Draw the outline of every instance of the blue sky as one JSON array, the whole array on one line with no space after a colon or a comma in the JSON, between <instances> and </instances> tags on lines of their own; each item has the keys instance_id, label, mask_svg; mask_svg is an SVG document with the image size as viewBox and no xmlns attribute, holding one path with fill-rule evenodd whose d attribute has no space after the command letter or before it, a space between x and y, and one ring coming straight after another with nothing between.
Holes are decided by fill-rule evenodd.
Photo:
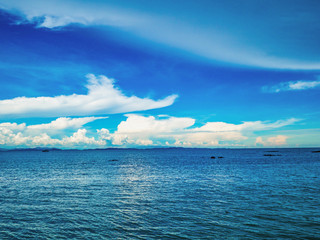
<instances>
[{"instance_id":1,"label":"blue sky","mask_svg":"<svg viewBox=\"0 0 320 240\"><path fill-rule=\"evenodd\" d=\"M177 146L190 147L319 147L320 139L319 103L320 95L320 21L318 1L165 1L64 1L60 0L38 1L0 0L0 82L0 147L45 147L78 148Z\"/></svg>"}]
</instances>

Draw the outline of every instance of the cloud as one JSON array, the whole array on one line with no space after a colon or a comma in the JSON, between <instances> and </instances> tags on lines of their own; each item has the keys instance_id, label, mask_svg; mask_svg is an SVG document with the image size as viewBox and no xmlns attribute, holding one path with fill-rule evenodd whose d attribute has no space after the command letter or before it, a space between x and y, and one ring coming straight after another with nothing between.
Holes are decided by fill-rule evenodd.
<instances>
[{"instance_id":1,"label":"cloud","mask_svg":"<svg viewBox=\"0 0 320 240\"><path fill-rule=\"evenodd\" d=\"M266 131L293 124L298 120L293 119L270 122L254 121L256 122L244 122L241 124L233 124L221 122L209 122L200 127L194 127L195 119L184 117L145 116L134 114L128 114L126 120L119 123L116 131L112 132L105 128L90 131L84 127L86 123L100 119L95 117L75 118L59 118L47 124L27 125L24 123L19 124L15 123L0 123L0 145L7 147L35 147L42 146L66 148L91 148L117 146L126 147L153 146L172 146L195 147L221 147L244 146L250 146L254 143L255 131ZM256 140L256 145L267 146L276 146L285 144L287 136L279 135L276 137L270 137L264 142L260 136Z\"/></svg>"},{"instance_id":2,"label":"cloud","mask_svg":"<svg viewBox=\"0 0 320 240\"><path fill-rule=\"evenodd\" d=\"M82 146L80 147L87 146L101 146L106 145L106 142L103 140L97 140L93 137L88 137L86 136L87 130L85 129L79 129L79 130L72 135L73 136L63 138L60 144L66 147L71 146L69 147L73 147Z\"/></svg>"},{"instance_id":3,"label":"cloud","mask_svg":"<svg viewBox=\"0 0 320 240\"><path fill-rule=\"evenodd\" d=\"M25 129L25 134L32 136L34 136L38 134L43 134L41 133L45 132L45 134L57 135L62 134L68 132L70 132L70 130L77 130L81 128L86 124L100 119L105 119L108 117L91 117L75 118L71 118L61 117L55 120L54 120L49 123L40 124L27 126Z\"/></svg>"},{"instance_id":4,"label":"cloud","mask_svg":"<svg viewBox=\"0 0 320 240\"><path fill-rule=\"evenodd\" d=\"M286 141L288 137L289 136L279 135L274 137L269 137L267 140L268 144L272 146L276 146L285 145L287 142Z\"/></svg>"},{"instance_id":5,"label":"cloud","mask_svg":"<svg viewBox=\"0 0 320 240\"><path fill-rule=\"evenodd\" d=\"M99 136L97 140L93 137L87 137L87 129L78 129L70 136L64 136L61 138L53 138L50 134L56 134L57 130L73 129L81 127L85 124L92 121L104 118L89 117L84 118L59 118L47 124L31 125L27 126L25 123L20 124L14 123L0 123L0 145L9 146L14 146L35 147L42 146L40 147L48 146L52 147L73 148L77 147L82 148L102 146L106 144L105 139ZM105 134L105 130L100 130L100 132Z\"/></svg>"},{"instance_id":6,"label":"cloud","mask_svg":"<svg viewBox=\"0 0 320 240\"><path fill-rule=\"evenodd\" d=\"M20 140L21 131L22 131L26 128L26 124L24 123L20 124L14 123L5 122L0 124L0 144L5 145L10 145L12 141L13 142L17 142L18 145L22 144Z\"/></svg>"},{"instance_id":7,"label":"cloud","mask_svg":"<svg viewBox=\"0 0 320 240\"><path fill-rule=\"evenodd\" d=\"M69 25L67 24L76 23L87 24L87 21L84 19L78 18L80 19L74 19L70 17L58 17L45 15L41 20L38 26L40 27L49 28L54 28ZM32 20L34 18L29 16L28 18Z\"/></svg>"},{"instance_id":8,"label":"cloud","mask_svg":"<svg viewBox=\"0 0 320 240\"><path fill-rule=\"evenodd\" d=\"M241 124L233 124L222 122L209 122L202 126L197 128L192 128L195 122L195 119L189 118L180 118L168 117L165 119L157 119L153 116L146 117L139 115L132 114L127 115L127 119L119 124L116 132L110 136L114 145L143 145L147 142L152 145L163 145L163 143L169 146L208 147L227 146L238 145L245 140L247 140L249 135L256 131L262 131L279 128L285 126L293 124L299 120L294 118L286 120L281 120L274 122L265 122L259 121L249 122L245 122Z\"/></svg>"},{"instance_id":9,"label":"cloud","mask_svg":"<svg viewBox=\"0 0 320 240\"><path fill-rule=\"evenodd\" d=\"M301 120L294 118L290 118L292 119L283 120L279 120L274 122L262 121L258 121L244 122L241 124L233 124L222 122L210 122L199 128L195 128L194 131L205 132L219 132L248 131L252 130L250 131L266 130L270 129L277 128L293 124L298 121L300 121Z\"/></svg>"},{"instance_id":10,"label":"cloud","mask_svg":"<svg viewBox=\"0 0 320 240\"><path fill-rule=\"evenodd\" d=\"M85 95L74 94L70 95L62 95L54 97L37 97L33 98L21 97L5 100L0 100L0 117L49 117L72 116L80 116L98 114L106 114L121 113L146 110L165 107L171 105L177 97L177 95L172 95L160 100L154 100L147 98L141 98L134 96L129 97L124 95L121 91L115 87L113 79L110 79L102 75L97 77L92 74L87 75L89 80L86 86L89 94Z\"/></svg>"},{"instance_id":11,"label":"cloud","mask_svg":"<svg viewBox=\"0 0 320 240\"><path fill-rule=\"evenodd\" d=\"M77 1L49 0L45 1L33 0L29 0L27 5L24 0L18 0L13 2L9 0L0 0L0 8L4 9L15 14L21 15L22 19L17 21L17 24L23 24L27 22L36 24L38 28L60 28L72 24L92 25L95 26L99 25L119 27L123 28L124 27L139 25L141 23L150 21L151 19L142 13L127 11L118 7L115 7L107 3L97 3L93 2L89 3L84 1Z\"/></svg>"},{"instance_id":12,"label":"cloud","mask_svg":"<svg viewBox=\"0 0 320 240\"><path fill-rule=\"evenodd\" d=\"M24 123L20 124L14 123L4 122L6 123L0 123L0 129L3 131L7 130L5 129L10 130L8 129L13 130L20 130L20 131L26 128L26 124Z\"/></svg>"},{"instance_id":13,"label":"cloud","mask_svg":"<svg viewBox=\"0 0 320 240\"><path fill-rule=\"evenodd\" d=\"M289 83L289 86L290 90L302 90L306 89L313 88L320 86L320 81L296 81L298 82Z\"/></svg>"},{"instance_id":14,"label":"cloud","mask_svg":"<svg viewBox=\"0 0 320 240\"><path fill-rule=\"evenodd\" d=\"M28 135L33 136L40 133L44 133L43 132L56 134L58 130L59 131L69 129L78 129L82 127L86 124L90 122L92 122L99 119L104 119L108 117L95 117L73 118L69 118L61 117L48 123L32 125L27 126L25 123L18 124L16 123L12 123L8 122L0 123L0 133L3 135L9 135L17 132L20 133L28 133Z\"/></svg>"},{"instance_id":15,"label":"cloud","mask_svg":"<svg viewBox=\"0 0 320 240\"><path fill-rule=\"evenodd\" d=\"M172 134L176 134L178 132L183 131L194 124L195 120L191 118L183 118L169 117L166 119L157 119L153 116L146 117L139 115L129 114L126 121L122 121L118 126L117 130L112 136L112 143L116 145L129 144L143 145L153 142L151 138L163 139L168 138L172 138Z\"/></svg>"},{"instance_id":16,"label":"cloud","mask_svg":"<svg viewBox=\"0 0 320 240\"><path fill-rule=\"evenodd\" d=\"M118 126L117 133L133 133L150 132L150 134L153 134L165 132L172 132L181 130L187 128L191 126L195 123L195 120L191 118L186 118L168 117L165 119L157 119L153 116L149 116L147 117L139 115L133 114L127 114L127 120L122 122Z\"/></svg>"},{"instance_id":17,"label":"cloud","mask_svg":"<svg viewBox=\"0 0 320 240\"><path fill-rule=\"evenodd\" d=\"M28 129L33 130L61 130L70 128L74 128L77 129L81 127L87 123L100 119L104 119L108 117L93 117L75 118L71 118L61 117L49 123L45 124L32 125L27 127Z\"/></svg>"},{"instance_id":18,"label":"cloud","mask_svg":"<svg viewBox=\"0 0 320 240\"><path fill-rule=\"evenodd\" d=\"M287 120L279 120L275 122L262 121L244 122L241 124L233 124L222 122L210 122L201 127L191 129L183 134L177 135L175 145L178 146L204 146L208 147L223 146L245 146L244 141L248 139L251 134L257 131L264 131L274 129L293 124L300 120L292 118Z\"/></svg>"},{"instance_id":19,"label":"cloud","mask_svg":"<svg viewBox=\"0 0 320 240\"><path fill-rule=\"evenodd\" d=\"M299 80L301 81L294 81L284 82L274 86L265 86L261 89L265 92L267 92L276 93L284 91L291 91L306 90L320 87L320 80L314 81L305 81Z\"/></svg>"},{"instance_id":20,"label":"cloud","mask_svg":"<svg viewBox=\"0 0 320 240\"><path fill-rule=\"evenodd\" d=\"M278 135L276 136L267 138L267 140L265 141L263 141L262 137L257 137L256 140L255 145L258 146L262 147L263 146L270 146L268 147L277 146L282 146L287 144L287 142L288 136L282 135Z\"/></svg>"},{"instance_id":21,"label":"cloud","mask_svg":"<svg viewBox=\"0 0 320 240\"><path fill-rule=\"evenodd\" d=\"M260 136L256 138L255 145L259 147L262 147L264 144L264 142L261 136Z\"/></svg>"},{"instance_id":22,"label":"cloud","mask_svg":"<svg viewBox=\"0 0 320 240\"><path fill-rule=\"evenodd\" d=\"M291 2L281 1L275 3L251 1L236 6L227 1L206 1L202 3L190 0L182 10L179 4L171 1L160 1L141 4L141 1L123 1L119 3L115 1L69 1L55 0L39 1L35 0L23 1L0 0L3 8L9 11L20 11L27 21L37 23L37 27L54 28L60 28L73 23L89 26L111 26L130 33L147 40L172 46L209 59L239 65L279 69L320 69L320 63L317 51L314 51L319 41L319 34L315 34L319 17L313 2L297 4L298 8L288 8L287 4ZM264 9L263 13L256 9Z\"/></svg>"}]
</instances>

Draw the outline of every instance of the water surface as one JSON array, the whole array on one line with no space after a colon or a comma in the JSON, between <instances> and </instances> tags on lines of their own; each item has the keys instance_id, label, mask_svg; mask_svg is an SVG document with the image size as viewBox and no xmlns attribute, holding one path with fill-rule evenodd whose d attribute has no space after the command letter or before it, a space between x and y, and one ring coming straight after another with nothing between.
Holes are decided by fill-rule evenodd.
<instances>
[{"instance_id":1,"label":"water surface","mask_svg":"<svg viewBox=\"0 0 320 240\"><path fill-rule=\"evenodd\" d=\"M153 150L112 150L72 151L20 151L0 152L0 239L192 239L319 239L320 227L320 153L312 153L312 149L279 149L275 150L259 149L155 149ZM224 156L211 160L211 156ZM266 153L280 156L264 156Z\"/></svg>"}]
</instances>

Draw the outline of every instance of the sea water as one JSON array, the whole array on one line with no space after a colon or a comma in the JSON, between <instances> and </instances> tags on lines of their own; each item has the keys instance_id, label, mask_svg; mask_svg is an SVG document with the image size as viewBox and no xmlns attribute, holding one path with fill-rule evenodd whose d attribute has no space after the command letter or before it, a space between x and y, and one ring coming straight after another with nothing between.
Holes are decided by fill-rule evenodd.
<instances>
[{"instance_id":1,"label":"sea water","mask_svg":"<svg viewBox=\"0 0 320 240\"><path fill-rule=\"evenodd\" d=\"M314 149L161 149L127 150L37 151L14 151L0 152L0 239L182 239L320 239L320 153L313 153Z\"/></svg>"}]
</instances>

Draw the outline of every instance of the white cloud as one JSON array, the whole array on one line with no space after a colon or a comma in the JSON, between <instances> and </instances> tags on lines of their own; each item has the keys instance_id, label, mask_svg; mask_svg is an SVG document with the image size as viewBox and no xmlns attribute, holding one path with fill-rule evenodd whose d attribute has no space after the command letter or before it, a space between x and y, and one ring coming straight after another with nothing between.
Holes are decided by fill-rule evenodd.
<instances>
[{"instance_id":1,"label":"white cloud","mask_svg":"<svg viewBox=\"0 0 320 240\"><path fill-rule=\"evenodd\" d=\"M30 136L24 137L21 133L20 135L16 135L14 141L12 141L12 145L19 145L23 144L30 147L35 147L39 146L41 147L45 146L50 147L75 148L93 148L106 145L105 141L101 139L96 139L93 137L87 137L87 129L79 129L67 138L67 136L60 139L50 137L49 135L45 133L35 136Z\"/></svg>"},{"instance_id":2,"label":"white cloud","mask_svg":"<svg viewBox=\"0 0 320 240\"><path fill-rule=\"evenodd\" d=\"M27 127L28 129L33 130L61 130L71 128L77 129L81 127L87 123L100 119L104 119L108 117L91 117L75 118L71 118L61 117L49 123L45 124L31 125Z\"/></svg>"},{"instance_id":3,"label":"white cloud","mask_svg":"<svg viewBox=\"0 0 320 240\"><path fill-rule=\"evenodd\" d=\"M50 136L45 133L44 133L37 136L31 137L31 136L23 138L25 139L25 144L31 146L49 146L60 145L61 143L62 142L58 139L54 139L50 137ZM17 145L21 145L16 142L15 143Z\"/></svg>"},{"instance_id":4,"label":"white cloud","mask_svg":"<svg viewBox=\"0 0 320 240\"><path fill-rule=\"evenodd\" d=\"M260 136L256 138L255 145L259 147L262 147L264 144L264 142L261 136Z\"/></svg>"},{"instance_id":5,"label":"white cloud","mask_svg":"<svg viewBox=\"0 0 320 240\"><path fill-rule=\"evenodd\" d=\"M207 123L201 127L193 127L195 123L195 119L189 118L143 116L134 114L127 114L127 119L119 124L117 130L112 133L107 128L98 129L94 132L88 130L83 127L84 124L99 119L94 117L84 118L59 118L47 124L30 125L11 123L0 123L0 145L9 147L17 146L32 147L43 146L67 148L91 148L113 146L133 147L138 146L172 146L195 147L213 147L252 146L255 136L254 131L266 131L278 128L292 124L298 120L293 119L271 122L263 122L259 121L251 122L245 122L241 124L233 124L221 122L211 122ZM281 135L274 137L270 137L264 141L261 136L256 138L256 146L278 146L286 144L287 136Z\"/></svg>"},{"instance_id":6,"label":"white cloud","mask_svg":"<svg viewBox=\"0 0 320 240\"><path fill-rule=\"evenodd\" d=\"M260 131L278 128L293 124L299 120L295 119L281 120L274 122L264 122L260 121L250 122L245 122L241 124L232 124L221 122L210 122L201 127L195 128L190 128L195 124L195 119L189 118L177 118L169 117L165 119L157 119L152 116L146 117L139 115L129 114L127 119L119 124L116 132L111 137L113 145L142 145L148 141L154 145L183 146L204 147L239 145L245 140L247 140L249 135L256 131Z\"/></svg>"},{"instance_id":7,"label":"white cloud","mask_svg":"<svg viewBox=\"0 0 320 240\"><path fill-rule=\"evenodd\" d=\"M108 114L129 112L146 110L165 107L171 105L177 97L177 95L172 95L160 100L154 100L147 98L141 98L134 96L129 97L124 95L121 91L114 86L114 81L104 76L95 77L94 75L91 74L87 75L89 80L86 86L88 90L88 94L86 95L73 94L68 96L62 95L54 97L34 97L36 98L18 97L13 99L3 100L0 101L0 117L49 117L72 116L80 116L98 114Z\"/></svg>"},{"instance_id":8,"label":"white cloud","mask_svg":"<svg viewBox=\"0 0 320 240\"><path fill-rule=\"evenodd\" d=\"M44 16L43 20L39 25L39 27L52 28L54 28L68 25L69 24L76 22L76 23L87 24L87 23L86 19L80 18L76 19L69 17L58 17L46 15L47 16ZM29 16L28 18L32 20L33 17Z\"/></svg>"},{"instance_id":9,"label":"white cloud","mask_svg":"<svg viewBox=\"0 0 320 240\"><path fill-rule=\"evenodd\" d=\"M107 143L103 140L97 140L93 137L86 137L87 131L86 129L79 129L79 130L69 137L66 137L62 139L60 144L66 147L74 147L81 146L79 147L94 146L102 146L106 144Z\"/></svg>"},{"instance_id":10,"label":"white cloud","mask_svg":"<svg viewBox=\"0 0 320 240\"><path fill-rule=\"evenodd\" d=\"M169 117L165 119L157 119L153 116L145 117L140 115L132 114L127 114L127 120L120 123L117 132L120 133L136 133L147 132L151 134L161 133L166 132L172 132L181 130L187 128L191 126L195 123L195 120L191 118L183 118Z\"/></svg>"},{"instance_id":11,"label":"white cloud","mask_svg":"<svg viewBox=\"0 0 320 240\"><path fill-rule=\"evenodd\" d=\"M25 140L25 139L22 138L21 133L23 131L26 129L26 124L22 123L23 124L12 123L6 122L0 124L0 144L5 145L9 145L13 142L17 142L19 146L19 144L23 144Z\"/></svg>"},{"instance_id":12,"label":"white cloud","mask_svg":"<svg viewBox=\"0 0 320 240\"><path fill-rule=\"evenodd\" d=\"M140 22L144 22L150 20L144 13L137 13L114 7L106 3L91 3L79 1L49 0L45 1L37 0L28 0L28 4L23 0L18 0L14 1L8 0L0 0L0 7L12 11L17 10L23 13L28 21L38 23L38 27L54 28L61 27L74 23L86 25L102 25L123 27L135 25Z\"/></svg>"},{"instance_id":13,"label":"white cloud","mask_svg":"<svg viewBox=\"0 0 320 240\"><path fill-rule=\"evenodd\" d=\"M128 116L127 120L120 123L116 132L112 136L113 144L117 145L128 144L135 144L139 145L143 143L142 145L153 142L151 138L159 138L157 139L171 138L171 135L180 131L185 131L185 129L191 126L195 123L195 120L191 118L181 118L169 117L165 119L157 119L152 116L146 117L139 115L129 114L125 116Z\"/></svg>"},{"instance_id":14,"label":"white cloud","mask_svg":"<svg viewBox=\"0 0 320 240\"><path fill-rule=\"evenodd\" d=\"M283 126L290 125L300 120L298 119L293 118L285 120L280 120L273 122L264 121L264 122L260 121L244 122L241 124L233 124L222 122L209 122L207 123L203 126L199 128L195 128L194 131L205 132L223 132L244 131L253 130L251 131L265 130L274 128L278 128Z\"/></svg>"},{"instance_id":15,"label":"white cloud","mask_svg":"<svg viewBox=\"0 0 320 240\"><path fill-rule=\"evenodd\" d=\"M145 139L139 139L135 142L137 145L146 146L150 146L154 144L152 140L148 139L144 140Z\"/></svg>"},{"instance_id":16,"label":"white cloud","mask_svg":"<svg viewBox=\"0 0 320 240\"><path fill-rule=\"evenodd\" d=\"M277 85L271 86L265 86L261 89L265 92L274 92L291 91L304 90L311 89L315 88L320 87L320 80L314 81L304 81L300 80L302 81L294 81L284 82Z\"/></svg>"},{"instance_id":17,"label":"white cloud","mask_svg":"<svg viewBox=\"0 0 320 240\"><path fill-rule=\"evenodd\" d=\"M26 125L25 123L20 124L7 122L3 122L5 123L0 123L0 130L4 130L2 131L9 130L20 130L20 131L24 129L25 129Z\"/></svg>"},{"instance_id":18,"label":"white cloud","mask_svg":"<svg viewBox=\"0 0 320 240\"><path fill-rule=\"evenodd\" d=\"M175 140L174 146L185 146L206 147L210 147L229 146L244 140L248 139L248 137L244 136L241 132L232 131L228 132L186 132L183 134L178 134L174 136Z\"/></svg>"},{"instance_id":19,"label":"white cloud","mask_svg":"<svg viewBox=\"0 0 320 240\"><path fill-rule=\"evenodd\" d=\"M288 137L289 136L280 135L278 135L274 137L269 137L267 140L268 144L272 146L278 146L285 145L287 142L286 141Z\"/></svg>"},{"instance_id":20,"label":"white cloud","mask_svg":"<svg viewBox=\"0 0 320 240\"><path fill-rule=\"evenodd\" d=\"M310 50L308 43L317 42L317 36L310 34L303 34L312 26L317 24L318 20L315 13L310 10L311 22L305 22L298 18L291 22L288 18L278 14L274 11L266 11L258 16L255 11L247 11L248 4L239 5L239 11L234 12L234 5L226 1L218 4L211 0L213 6L209 7L196 1L187 1L190 6L176 11L171 1L159 1L151 6L147 3L143 5L137 1L127 1L120 3L116 1L78 1L48 0L44 1L34 0L0 0L1 7L11 11L17 10L23 13L28 21L37 22L39 27L53 28L62 27L73 23L87 25L93 25L112 26L152 41L162 43L211 59L240 65L281 69L320 69L319 57ZM295 51L289 51L286 47L288 43L294 44L299 51L298 58ZM251 2L250 7L269 8L270 4L266 3L257 5ZM286 9L289 15L294 16L300 14L293 9ZM239 18L238 12L245 11L247 15ZM278 9L283 7L280 3L272 7ZM276 35L281 41L273 41ZM287 31L282 31L284 26ZM308 19L308 13L304 17Z\"/></svg>"},{"instance_id":21,"label":"white cloud","mask_svg":"<svg viewBox=\"0 0 320 240\"><path fill-rule=\"evenodd\" d=\"M264 131L274 129L293 124L300 120L292 118L287 120L280 120L273 122L263 121L244 122L241 124L233 124L222 122L210 122L201 127L191 129L182 134L175 136L176 141L175 145L183 146L187 145L194 146L205 146L209 147L218 146L234 146L236 145L240 146L244 146L243 141L247 140L252 133L256 131Z\"/></svg>"},{"instance_id":22,"label":"white cloud","mask_svg":"<svg viewBox=\"0 0 320 240\"><path fill-rule=\"evenodd\" d=\"M111 135L109 130L104 128L103 128L99 130L98 128L97 133L98 134L100 139L105 140L111 140Z\"/></svg>"},{"instance_id":23,"label":"white cloud","mask_svg":"<svg viewBox=\"0 0 320 240\"><path fill-rule=\"evenodd\" d=\"M291 82L289 85L290 89L293 90L302 90L306 89L313 88L320 86L320 81L300 81L296 82Z\"/></svg>"},{"instance_id":24,"label":"white cloud","mask_svg":"<svg viewBox=\"0 0 320 240\"><path fill-rule=\"evenodd\" d=\"M105 137L99 137L96 139L93 137L87 137L87 129L76 129L78 128L89 122L103 118L89 117L83 118L59 118L47 124L32 125L28 126L24 123L20 124L12 123L0 123L0 145L9 146L18 146L35 147L40 146L61 147L65 148L68 147L72 148L77 147L83 148L100 146L106 144ZM55 134L57 130L65 130L68 129L75 129L77 130L70 136L65 136L61 138L53 138L50 134ZM105 129L101 129L100 132L104 136L109 132Z\"/></svg>"},{"instance_id":25,"label":"white cloud","mask_svg":"<svg viewBox=\"0 0 320 240\"><path fill-rule=\"evenodd\" d=\"M267 138L265 142L260 136L256 138L255 146L266 146L270 147L275 146L282 146L287 144L287 142L288 136L282 135L278 135L276 136Z\"/></svg>"}]
</instances>

